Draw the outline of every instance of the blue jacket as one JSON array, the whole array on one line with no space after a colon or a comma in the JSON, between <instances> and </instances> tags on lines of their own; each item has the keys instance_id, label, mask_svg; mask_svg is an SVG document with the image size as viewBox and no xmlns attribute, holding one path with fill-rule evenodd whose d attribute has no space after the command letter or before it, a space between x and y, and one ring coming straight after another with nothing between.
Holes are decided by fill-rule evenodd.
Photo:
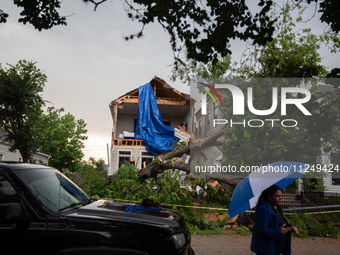
<instances>
[{"instance_id":1,"label":"blue jacket","mask_svg":"<svg viewBox=\"0 0 340 255\"><path fill-rule=\"evenodd\" d=\"M279 227L273 208L267 200L258 206L256 213L253 232L251 244L251 250L257 254L279 255L281 251L280 250L280 237L283 235ZM291 241L290 232L287 234L285 247L283 249L283 255L291 255Z\"/></svg>"}]
</instances>

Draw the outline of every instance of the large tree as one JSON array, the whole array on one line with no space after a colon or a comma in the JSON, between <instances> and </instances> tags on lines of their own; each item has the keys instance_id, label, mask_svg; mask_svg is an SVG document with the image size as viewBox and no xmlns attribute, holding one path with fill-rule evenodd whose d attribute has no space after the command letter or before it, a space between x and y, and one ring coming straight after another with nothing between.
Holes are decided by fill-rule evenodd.
<instances>
[{"instance_id":1,"label":"large tree","mask_svg":"<svg viewBox=\"0 0 340 255\"><path fill-rule=\"evenodd\" d=\"M203 146L211 145L220 136L224 135L227 141L223 146L223 151L228 159L225 163L236 167L245 166L256 166L282 160L292 160L312 163L316 163L316 156L320 154L322 150L326 152L339 148L340 141L338 109L339 105L340 90L329 91L320 95L316 93L317 80L309 80L309 86L312 96L308 103L303 105L312 113L312 116L306 116L297 108L292 106L287 109L288 116L281 116L280 108L269 116L257 116L246 110L246 114L241 116L232 115L233 105L230 93L223 102L224 118L230 121L241 123L246 120L246 128L242 125L226 126L213 136L204 141ZM240 65L233 65L229 57L222 58L214 65L210 63L206 65L193 61L175 72L175 77L187 82L203 81L213 86L214 82L230 84L235 77L248 78L240 80L238 85L246 96L248 87L253 87L253 99L255 109L261 110L270 109L272 104L272 93L273 87L278 87L279 95L277 105L281 105L280 88L292 86L305 82L302 78L326 77L326 69L320 64L321 58L318 52L321 41L307 29L299 34L293 32L294 24L290 16L287 13L283 20L277 23L277 29L273 40L264 46L254 46L249 48L247 53ZM140 176L145 178L151 175L173 167L189 172L190 168L182 162L169 162L169 158L190 152L190 148L186 147L160 156L159 165L157 161L141 171ZM280 123L284 119L295 119L299 124L295 127L286 127ZM250 125L262 127L250 127L247 122L253 118L261 121L253 121ZM296 124L288 121L283 124L287 125ZM291 80L286 80L285 77L296 78ZM280 121L269 121L265 119L275 119ZM264 81L263 77L273 77ZM294 95L300 98L304 95ZM247 80L253 78L252 83ZM230 179L229 183L235 185ZM260 126L262 120L264 125Z\"/></svg>"},{"instance_id":2,"label":"large tree","mask_svg":"<svg viewBox=\"0 0 340 255\"><path fill-rule=\"evenodd\" d=\"M23 60L18 62L15 66L9 65L8 69L0 67L0 126L7 134L4 141L8 141L11 144L10 151L14 151L18 149L22 156L23 162L27 162L31 161L34 153L39 146L39 144L36 134L35 127L40 115L42 112L42 107L44 103L40 93L43 92L43 88L46 81L46 76L41 70L37 68L35 63Z\"/></svg>"},{"instance_id":3,"label":"large tree","mask_svg":"<svg viewBox=\"0 0 340 255\"><path fill-rule=\"evenodd\" d=\"M228 47L229 42L236 38L243 40L251 39L255 45L263 45L272 40L275 27L276 20L288 10L283 9L277 16L270 16L270 10L274 2L270 0L247 1L243 0L209 0L205 1L191 0L175 0L171 1L153 0L123 0L124 6L129 18L139 21L142 26L141 30L125 38L126 40L142 36L144 27L150 23L157 22L169 33L171 45L174 53L176 63L181 62L179 55L184 48L187 57L205 63L212 60L216 63L219 55L223 57L232 52ZM23 9L19 22L30 23L39 30L51 28L56 25L66 25L66 17L59 14L62 2L58 0L13 0L14 4ZM315 12L321 12L320 20L330 26L331 31L336 33L340 31L340 2L336 0L292 0L293 5L290 11L301 4L311 5L312 3L316 5ZM83 2L94 5L95 11L99 5L109 1L105 0L83 0ZM0 9L0 22L6 22L8 14ZM258 4L258 8L254 6L254 2Z\"/></svg>"},{"instance_id":4,"label":"large tree","mask_svg":"<svg viewBox=\"0 0 340 255\"><path fill-rule=\"evenodd\" d=\"M60 170L68 168L72 171L76 168L78 163L80 162L84 155L82 151L84 147L83 141L87 139L86 132L87 134L86 123L81 119L76 120L73 115L69 113L62 115L65 109L56 109L52 107L49 107L46 114L44 113L40 115L39 121L37 127L37 131L39 134L39 138L40 150L50 155L49 165Z\"/></svg>"},{"instance_id":5,"label":"large tree","mask_svg":"<svg viewBox=\"0 0 340 255\"><path fill-rule=\"evenodd\" d=\"M230 100L225 101L224 110L226 118L231 118L236 122L252 119L260 119L266 123L261 128L247 127L230 128L225 135L228 141L224 147L224 152L228 156L230 164L238 166L243 165L258 165L283 160L307 161L311 163L316 163L316 158L322 152L328 152L339 147L339 133L337 128L339 124L339 119L337 114L339 91L329 92L324 95L317 95L317 85L323 81L309 79L307 85L312 94L312 98L304 106L311 112L313 116L306 116L296 107L291 106L287 111L287 115L283 116L279 109L269 116L258 116L249 112L244 116L233 116L231 112L232 106ZM321 58L318 52L320 45L320 39L307 30L303 30L300 34L293 31L294 25L290 16L286 14L283 20L278 23L278 32L273 40L262 47L253 47L239 68L235 70L240 75L247 78L262 78L273 77L266 80L257 80L252 84L245 82L239 86L246 95L247 87L253 87L253 100L255 109L269 109L272 104L272 87L277 87L280 94L280 87L297 86L307 81L301 78L325 77L327 73L325 67L321 65ZM279 122L284 119L294 119L299 124L295 127L285 127ZM265 119L280 119L273 124ZM290 98L303 97L303 95L291 95ZM277 105L281 105L281 97L279 96ZM284 77L296 78L289 80ZM283 78L282 80L271 78Z\"/></svg>"}]
</instances>

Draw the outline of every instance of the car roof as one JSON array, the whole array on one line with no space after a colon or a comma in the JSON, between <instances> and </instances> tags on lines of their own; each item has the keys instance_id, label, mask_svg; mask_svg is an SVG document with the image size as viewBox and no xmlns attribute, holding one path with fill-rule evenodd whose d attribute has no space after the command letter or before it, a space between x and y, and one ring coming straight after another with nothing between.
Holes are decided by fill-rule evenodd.
<instances>
[{"instance_id":1,"label":"car roof","mask_svg":"<svg viewBox=\"0 0 340 255\"><path fill-rule=\"evenodd\" d=\"M21 170L41 169L51 170L55 170L52 168L47 166L36 164L25 163L17 162L0 162L0 167L7 168L11 169L12 171Z\"/></svg>"}]
</instances>

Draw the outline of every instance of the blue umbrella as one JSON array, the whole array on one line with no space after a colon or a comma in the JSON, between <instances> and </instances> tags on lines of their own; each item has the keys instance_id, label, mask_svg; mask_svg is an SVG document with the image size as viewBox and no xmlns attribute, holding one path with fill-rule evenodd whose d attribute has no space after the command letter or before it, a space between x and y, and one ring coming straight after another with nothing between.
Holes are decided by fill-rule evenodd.
<instances>
[{"instance_id":1,"label":"blue umbrella","mask_svg":"<svg viewBox=\"0 0 340 255\"><path fill-rule=\"evenodd\" d=\"M275 184L282 189L284 188L294 181L302 176L310 166L309 164L287 161L283 161L279 162L276 162L259 168L255 171L251 173L237 185L233 194L231 201L229 205L228 213L230 218L235 216L247 210L249 210L256 206L260 195L261 195L262 191Z\"/></svg>"}]
</instances>

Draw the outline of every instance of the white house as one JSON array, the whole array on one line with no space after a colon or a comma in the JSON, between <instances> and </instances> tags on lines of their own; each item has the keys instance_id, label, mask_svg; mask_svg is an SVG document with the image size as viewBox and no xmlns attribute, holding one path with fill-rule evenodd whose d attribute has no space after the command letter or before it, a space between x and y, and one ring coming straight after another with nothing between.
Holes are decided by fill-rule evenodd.
<instances>
[{"instance_id":1,"label":"white house","mask_svg":"<svg viewBox=\"0 0 340 255\"><path fill-rule=\"evenodd\" d=\"M9 161L18 162L22 162L22 157L19 151L17 149L15 152L11 152L9 151L10 145L9 143L4 141L4 137L6 136L6 132L4 132L1 128L0 130L0 162L3 161ZM42 162L44 164L48 165L48 159L51 156L41 152L36 152L33 158L38 162Z\"/></svg>"},{"instance_id":2,"label":"white house","mask_svg":"<svg viewBox=\"0 0 340 255\"><path fill-rule=\"evenodd\" d=\"M135 139L134 135L138 113L139 99L139 90L137 88L112 101L109 105L113 122L113 128L111 144L110 165L108 175L114 174L119 168L121 164L128 160L133 160L136 167L141 169L153 160L154 156L146 150L143 140ZM156 98L157 106L162 117L163 123L173 128L177 127L183 123L187 123L187 128L192 131L193 112L190 112L190 96L178 91L173 88L163 80L155 76L150 83Z\"/></svg>"}]
</instances>

